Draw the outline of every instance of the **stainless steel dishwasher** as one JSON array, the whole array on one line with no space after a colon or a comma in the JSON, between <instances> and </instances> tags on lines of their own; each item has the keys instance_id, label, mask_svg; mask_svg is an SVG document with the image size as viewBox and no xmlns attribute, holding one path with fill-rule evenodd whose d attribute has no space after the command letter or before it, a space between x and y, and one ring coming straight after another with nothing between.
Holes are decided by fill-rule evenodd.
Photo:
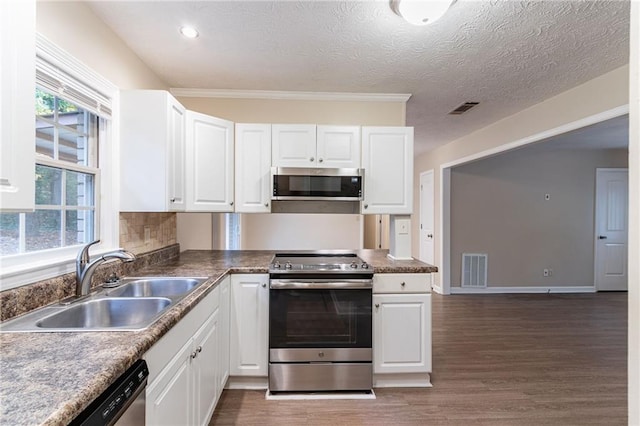
<instances>
[{"instance_id":1,"label":"stainless steel dishwasher","mask_svg":"<svg viewBox=\"0 0 640 426\"><path fill-rule=\"evenodd\" d=\"M149 373L145 360L139 360L133 365L71 422L71 425L94 426L112 425L125 426L133 425L140 426L145 424L145 390Z\"/></svg>"}]
</instances>

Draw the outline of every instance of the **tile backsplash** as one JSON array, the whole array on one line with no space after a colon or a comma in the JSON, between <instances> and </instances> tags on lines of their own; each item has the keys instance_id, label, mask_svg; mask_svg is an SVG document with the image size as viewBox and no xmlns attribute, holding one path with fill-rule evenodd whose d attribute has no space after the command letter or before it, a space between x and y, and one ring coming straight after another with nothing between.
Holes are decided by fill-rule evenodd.
<instances>
[{"instance_id":1,"label":"tile backsplash","mask_svg":"<svg viewBox=\"0 0 640 426\"><path fill-rule=\"evenodd\" d=\"M137 254L144 253L171 245L177 243L177 220L176 213L164 213L128 212L126 213L120 213L120 246L125 249Z\"/></svg>"}]
</instances>

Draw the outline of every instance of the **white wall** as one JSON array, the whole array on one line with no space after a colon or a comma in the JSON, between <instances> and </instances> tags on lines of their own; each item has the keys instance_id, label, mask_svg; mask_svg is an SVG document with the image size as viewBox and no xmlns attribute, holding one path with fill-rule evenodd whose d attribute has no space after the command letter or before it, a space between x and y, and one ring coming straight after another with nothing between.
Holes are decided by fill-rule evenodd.
<instances>
[{"instance_id":1,"label":"white wall","mask_svg":"<svg viewBox=\"0 0 640 426\"><path fill-rule=\"evenodd\" d=\"M207 213L187 213L177 215L177 243L180 244L182 250L188 249L201 250L210 250L214 248L212 241L213 231L213 227L212 215Z\"/></svg>"},{"instance_id":2,"label":"white wall","mask_svg":"<svg viewBox=\"0 0 640 426\"><path fill-rule=\"evenodd\" d=\"M288 250L343 249L355 249L361 247L361 242L360 232L362 220L360 215L301 214L247 214L243 216L242 233L242 249Z\"/></svg>"},{"instance_id":3,"label":"white wall","mask_svg":"<svg viewBox=\"0 0 640 426\"><path fill-rule=\"evenodd\" d=\"M629 386L628 397L629 425L640 425L640 1L631 1L630 70L630 119L629 172L630 209L629 220L629 313L628 366Z\"/></svg>"}]
</instances>

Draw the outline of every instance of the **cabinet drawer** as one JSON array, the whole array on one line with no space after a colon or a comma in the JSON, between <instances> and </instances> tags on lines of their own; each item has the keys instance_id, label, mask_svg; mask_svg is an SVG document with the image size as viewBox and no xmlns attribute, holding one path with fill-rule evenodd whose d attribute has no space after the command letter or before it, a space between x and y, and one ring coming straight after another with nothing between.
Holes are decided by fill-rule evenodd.
<instances>
[{"instance_id":1,"label":"cabinet drawer","mask_svg":"<svg viewBox=\"0 0 640 426\"><path fill-rule=\"evenodd\" d=\"M430 293L432 281L430 273L423 273L421 274L375 274L373 280L373 293Z\"/></svg>"}]
</instances>

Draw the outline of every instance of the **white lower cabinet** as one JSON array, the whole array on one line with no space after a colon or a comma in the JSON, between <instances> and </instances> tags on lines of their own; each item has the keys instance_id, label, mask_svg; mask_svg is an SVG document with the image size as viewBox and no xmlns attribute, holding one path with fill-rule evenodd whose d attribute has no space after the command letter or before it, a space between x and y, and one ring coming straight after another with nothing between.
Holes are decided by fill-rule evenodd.
<instances>
[{"instance_id":1,"label":"white lower cabinet","mask_svg":"<svg viewBox=\"0 0 640 426\"><path fill-rule=\"evenodd\" d=\"M227 364L221 361L228 358L228 333L223 331L225 313L229 313L229 285L230 277L226 277L223 281L146 353L145 358L150 370L149 383L146 392L146 425L207 425L212 415L225 383L227 372Z\"/></svg>"},{"instance_id":2,"label":"white lower cabinet","mask_svg":"<svg viewBox=\"0 0 640 426\"><path fill-rule=\"evenodd\" d=\"M268 374L268 338L269 276L265 274L233 274L231 278L230 362L230 376L245 376L266 378Z\"/></svg>"},{"instance_id":3,"label":"white lower cabinet","mask_svg":"<svg viewBox=\"0 0 640 426\"><path fill-rule=\"evenodd\" d=\"M373 311L373 332L374 386L379 387L408 386L430 386L431 358L431 293L429 295L431 278L429 274L376 274L374 278Z\"/></svg>"},{"instance_id":4,"label":"white lower cabinet","mask_svg":"<svg viewBox=\"0 0 640 426\"><path fill-rule=\"evenodd\" d=\"M164 425L171 426L181 424L188 424L191 412L191 375L190 366L191 340L178 351L174 358L161 374L146 390L146 424L160 426Z\"/></svg>"}]
</instances>

